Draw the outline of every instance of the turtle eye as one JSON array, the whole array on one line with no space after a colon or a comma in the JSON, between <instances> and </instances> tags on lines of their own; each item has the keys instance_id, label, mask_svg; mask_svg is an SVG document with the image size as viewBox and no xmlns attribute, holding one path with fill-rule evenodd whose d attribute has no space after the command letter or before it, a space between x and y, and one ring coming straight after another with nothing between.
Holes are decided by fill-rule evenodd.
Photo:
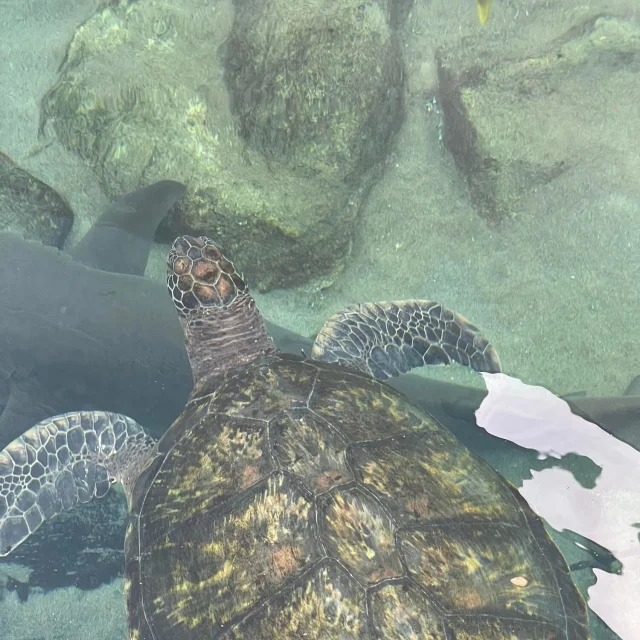
<instances>
[{"instance_id":1,"label":"turtle eye","mask_svg":"<svg viewBox=\"0 0 640 640\"><path fill-rule=\"evenodd\" d=\"M176 308L181 315L186 316L194 314L201 306L195 295L191 291L184 293L178 292L178 295L174 294L173 298Z\"/></svg>"}]
</instances>

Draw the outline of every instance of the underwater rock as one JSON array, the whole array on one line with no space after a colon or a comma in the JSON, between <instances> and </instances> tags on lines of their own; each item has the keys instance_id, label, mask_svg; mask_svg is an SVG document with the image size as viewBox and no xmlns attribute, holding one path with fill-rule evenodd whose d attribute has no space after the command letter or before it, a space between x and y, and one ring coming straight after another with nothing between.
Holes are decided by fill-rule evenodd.
<instances>
[{"instance_id":1,"label":"underwater rock","mask_svg":"<svg viewBox=\"0 0 640 640\"><path fill-rule=\"evenodd\" d=\"M253 148L269 159L278 161L294 175L325 177L331 181L336 178L356 184L363 173L385 157L388 143L398 124L401 68L391 31L384 17L385 6L351 0L330 0L312 5L284 0L253 0L239 3L225 57L226 80L232 96L232 110L239 118L241 134Z\"/></svg>"},{"instance_id":2,"label":"underwater rock","mask_svg":"<svg viewBox=\"0 0 640 640\"><path fill-rule=\"evenodd\" d=\"M260 290L293 285L339 271L348 256L358 213L380 169L403 117L403 72L394 28L411 3L400 1L323 0L304 4L289 0L253 0L235 3L200 0L141 0L109 3L77 29L67 51L58 80L42 100L41 131L50 122L60 141L94 167L109 197L172 174L190 186L182 205L163 228L166 239L180 233L207 234L247 267L247 276Z\"/></svg>"},{"instance_id":3,"label":"underwater rock","mask_svg":"<svg viewBox=\"0 0 640 640\"><path fill-rule=\"evenodd\" d=\"M67 202L54 190L15 164L9 157L0 152L0 230L9 230L17 232L26 239L39 241L46 245L62 248L66 238L72 227L74 219L74 214Z\"/></svg>"},{"instance_id":4,"label":"underwater rock","mask_svg":"<svg viewBox=\"0 0 640 640\"><path fill-rule=\"evenodd\" d=\"M536 189L580 165L580 170L597 172L609 164L628 165L630 174L633 161L631 117L637 110L637 96L640 89L640 28L636 23L615 17L594 17L571 29L562 36L524 57L505 57L502 43L488 43L480 38L460 46L441 49L438 54L439 101L443 114L443 142L452 155L458 170L468 185L472 202L478 214L491 223L498 223L519 213L519 200L534 193Z\"/></svg>"}]
</instances>

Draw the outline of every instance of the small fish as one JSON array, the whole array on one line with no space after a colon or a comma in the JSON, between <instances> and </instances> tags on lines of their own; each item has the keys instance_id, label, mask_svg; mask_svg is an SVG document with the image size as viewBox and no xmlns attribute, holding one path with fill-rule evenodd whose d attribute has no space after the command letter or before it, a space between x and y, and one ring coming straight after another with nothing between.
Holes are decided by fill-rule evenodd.
<instances>
[{"instance_id":1,"label":"small fish","mask_svg":"<svg viewBox=\"0 0 640 640\"><path fill-rule=\"evenodd\" d=\"M492 0L476 0L477 13L480 24L484 25L488 18L489 17Z\"/></svg>"}]
</instances>

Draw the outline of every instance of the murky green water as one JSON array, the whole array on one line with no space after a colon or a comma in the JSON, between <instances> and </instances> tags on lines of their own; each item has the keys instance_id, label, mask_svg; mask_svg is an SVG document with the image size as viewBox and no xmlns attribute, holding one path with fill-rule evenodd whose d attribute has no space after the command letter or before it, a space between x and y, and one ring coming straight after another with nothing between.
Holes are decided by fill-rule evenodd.
<instances>
[{"instance_id":1,"label":"murky green water","mask_svg":"<svg viewBox=\"0 0 640 640\"><path fill-rule=\"evenodd\" d=\"M179 234L211 237L244 274L279 350L311 356L313 340L330 316L357 302L432 300L460 314L496 349L503 373L479 374L459 364L425 367L390 381L512 484L546 523L588 605L592 638L640 639L636 602L640 596L638 462L640 446L640 340L637 291L640 274L640 161L635 141L640 123L640 15L632 0L563 3L455 0L319 0L311 4L290 0L140 0L125 2L7 1L0 3L0 418L0 449L44 418L68 411L98 409L130 415L158 439L183 409L193 384L183 334L165 285L168 248ZM0 563L0 638L126 638L123 574L126 501L120 490L71 510L38 505L13 490L41 473L34 460L0 463L0 546L28 538ZM408 350L416 324L404 333L388 319L376 326L378 344L376 366L402 369L419 357ZM434 324L417 351L425 361L475 363L454 336L447 344ZM432 637L406 609L395 610L396 638ZM468 624L496 612L471 588L464 595ZM82 465L72 476L102 494L109 479ZM451 633L459 614L423 592ZM382 637L374 618L350 634L321 637ZM345 353L371 336L353 331L342 336ZM528 591L541 587L518 574L510 584ZM550 626L548 638L585 637ZM478 626L474 637L505 637ZM314 637L313 625L294 637ZM37 525L55 510L66 513ZM8 473L7 464L30 467ZM529 638L521 628L511 637Z\"/></svg>"}]
</instances>

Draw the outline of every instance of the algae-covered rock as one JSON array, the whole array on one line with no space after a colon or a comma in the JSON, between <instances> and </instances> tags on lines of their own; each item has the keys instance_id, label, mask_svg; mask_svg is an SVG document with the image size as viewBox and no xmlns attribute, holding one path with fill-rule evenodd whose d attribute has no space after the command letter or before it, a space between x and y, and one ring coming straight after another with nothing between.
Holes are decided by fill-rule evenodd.
<instances>
[{"instance_id":1,"label":"algae-covered rock","mask_svg":"<svg viewBox=\"0 0 640 640\"><path fill-rule=\"evenodd\" d=\"M498 45L488 49L479 39L462 47L440 50L438 57L439 97L444 119L443 141L468 185L471 199L478 213L490 223L497 223L518 213L518 201L540 186L581 165L583 169L597 158L602 164L606 155L619 159L629 154L628 114L633 113L640 90L640 25L620 18L601 16L587 21L526 58L508 59Z\"/></svg>"},{"instance_id":2,"label":"algae-covered rock","mask_svg":"<svg viewBox=\"0 0 640 640\"><path fill-rule=\"evenodd\" d=\"M387 1L321 0L302 4L296 0L237 0L236 4L204 0L143 0L108 4L75 32L57 82L42 101L42 125L50 121L62 144L76 151L97 170L104 189L110 197L162 178L184 181L190 187L181 207L168 222L171 234L186 232L211 236L242 265L251 281L261 289L292 285L337 271L347 258L356 218L402 119L402 69Z\"/></svg>"},{"instance_id":3,"label":"algae-covered rock","mask_svg":"<svg viewBox=\"0 0 640 640\"><path fill-rule=\"evenodd\" d=\"M66 200L50 187L20 167L4 154L0 152L0 230L8 230L16 232L27 239L40 241L44 244L62 248L74 222L74 214Z\"/></svg>"},{"instance_id":4,"label":"algae-covered rock","mask_svg":"<svg viewBox=\"0 0 640 640\"><path fill-rule=\"evenodd\" d=\"M233 98L232 110L239 115L241 133L251 146L270 159L277 159L296 174L357 181L362 173L384 157L390 136L398 122L400 68L383 5L352 0L332 0L314 4L284 0L248 0L239 3L226 57L226 78Z\"/></svg>"}]
</instances>

